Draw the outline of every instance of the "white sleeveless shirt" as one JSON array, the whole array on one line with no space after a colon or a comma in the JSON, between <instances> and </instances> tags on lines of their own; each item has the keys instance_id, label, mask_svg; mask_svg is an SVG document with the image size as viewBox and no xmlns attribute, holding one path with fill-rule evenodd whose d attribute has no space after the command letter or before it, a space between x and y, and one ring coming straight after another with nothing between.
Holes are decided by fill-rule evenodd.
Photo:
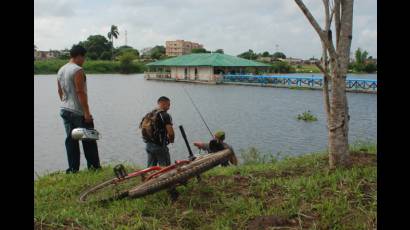
<instances>
[{"instance_id":1,"label":"white sleeveless shirt","mask_svg":"<svg viewBox=\"0 0 410 230\"><path fill-rule=\"evenodd\" d=\"M66 110L76 113L83 116L83 109L78 99L75 88L74 77L77 72L83 68L76 64L69 62L60 68L58 72L58 77L57 79L60 85L63 92L61 105L60 108ZM84 83L85 89L85 93L87 93L87 89L86 78Z\"/></svg>"}]
</instances>

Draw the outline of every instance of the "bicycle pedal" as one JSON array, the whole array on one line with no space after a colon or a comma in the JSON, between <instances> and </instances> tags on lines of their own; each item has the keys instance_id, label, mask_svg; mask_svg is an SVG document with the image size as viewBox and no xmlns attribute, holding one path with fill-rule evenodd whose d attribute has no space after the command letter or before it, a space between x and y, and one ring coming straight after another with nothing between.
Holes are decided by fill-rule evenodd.
<instances>
[{"instance_id":1,"label":"bicycle pedal","mask_svg":"<svg viewBox=\"0 0 410 230\"><path fill-rule=\"evenodd\" d=\"M116 177L119 179L125 178L128 174L127 173L124 166L121 164L117 165L116 165L113 170Z\"/></svg>"}]
</instances>

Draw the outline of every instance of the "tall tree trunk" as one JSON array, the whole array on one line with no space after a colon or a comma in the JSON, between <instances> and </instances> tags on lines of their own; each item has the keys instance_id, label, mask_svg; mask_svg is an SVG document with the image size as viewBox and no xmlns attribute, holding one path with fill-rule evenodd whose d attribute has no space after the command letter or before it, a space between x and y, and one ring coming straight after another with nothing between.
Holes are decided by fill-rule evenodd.
<instances>
[{"instance_id":1,"label":"tall tree trunk","mask_svg":"<svg viewBox=\"0 0 410 230\"><path fill-rule=\"evenodd\" d=\"M333 66L332 91L332 102L331 117L332 127L329 127L329 141L330 155L329 159L330 167L334 167L338 165L346 166L350 164L350 158L348 146L348 128L349 118L346 91L346 76L347 72L352 38L353 8L353 0L339 0L340 5L334 7L341 10L340 17L340 25L338 33L340 33L338 37L337 51L338 55Z\"/></svg>"},{"instance_id":2,"label":"tall tree trunk","mask_svg":"<svg viewBox=\"0 0 410 230\"><path fill-rule=\"evenodd\" d=\"M322 29L301 0L294 0L305 15L321 39L323 51L323 57L322 66L318 66L324 74L324 89L323 93L325 102L325 108L328 119L328 133L329 165L331 169L337 166L346 166L350 164L350 159L348 143L348 130L349 116L346 92L346 77L348 66L352 36L353 10L353 0L334 0L334 7L331 14L329 12L329 0L323 0L325 8L325 30ZM333 16L335 18L336 36L336 49L332 40L331 24ZM331 84L330 99L328 91L328 79ZM330 66L327 65L327 54L329 54L330 60Z\"/></svg>"},{"instance_id":3,"label":"tall tree trunk","mask_svg":"<svg viewBox=\"0 0 410 230\"><path fill-rule=\"evenodd\" d=\"M329 121L330 125L328 130L329 140L329 162L330 168L334 168L338 165L345 166L349 164L348 137L348 119L346 93L345 89L346 81L346 77L338 75L334 72L331 82L331 105Z\"/></svg>"}]
</instances>

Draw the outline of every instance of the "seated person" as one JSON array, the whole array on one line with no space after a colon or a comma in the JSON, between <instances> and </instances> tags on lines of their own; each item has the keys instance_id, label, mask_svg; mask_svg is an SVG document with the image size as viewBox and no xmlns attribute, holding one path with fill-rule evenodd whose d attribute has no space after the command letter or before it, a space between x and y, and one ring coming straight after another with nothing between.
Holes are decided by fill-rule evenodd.
<instances>
[{"instance_id":1,"label":"seated person","mask_svg":"<svg viewBox=\"0 0 410 230\"><path fill-rule=\"evenodd\" d=\"M237 166L238 162L232 147L226 143L224 142L225 138L225 132L221 131L218 131L214 133L214 139L212 139L209 143L209 144L202 142L194 142L193 144L200 149L205 150L209 153L212 153L220 151L226 149L230 149L233 153L226 162L224 162L220 165L224 166L228 166L229 164L228 162Z\"/></svg>"}]
</instances>

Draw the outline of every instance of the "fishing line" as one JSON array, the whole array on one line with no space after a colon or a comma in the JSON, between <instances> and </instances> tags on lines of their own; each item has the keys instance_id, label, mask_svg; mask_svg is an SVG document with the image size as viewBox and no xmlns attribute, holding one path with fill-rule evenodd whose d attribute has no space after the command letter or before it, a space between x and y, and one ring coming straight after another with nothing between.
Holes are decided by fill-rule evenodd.
<instances>
[{"instance_id":1,"label":"fishing line","mask_svg":"<svg viewBox=\"0 0 410 230\"><path fill-rule=\"evenodd\" d=\"M186 93L192 104L198 113L200 115L201 119L205 125L209 132L212 138L213 138L213 134L212 132L208 126L201 113L195 104L193 100L186 89L184 88L186 87L182 86L183 89L185 93Z\"/></svg>"}]
</instances>

